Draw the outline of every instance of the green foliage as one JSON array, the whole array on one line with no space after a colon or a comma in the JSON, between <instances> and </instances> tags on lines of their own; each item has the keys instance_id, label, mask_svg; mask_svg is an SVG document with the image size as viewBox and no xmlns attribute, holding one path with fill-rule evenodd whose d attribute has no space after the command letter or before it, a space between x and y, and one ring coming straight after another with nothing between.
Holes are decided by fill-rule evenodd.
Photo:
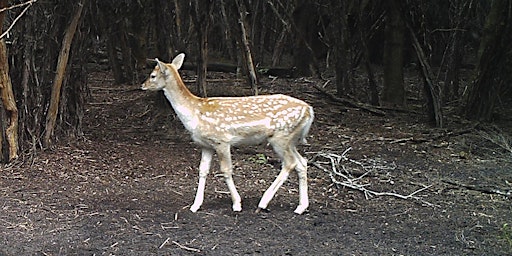
<instances>
[{"instance_id":1,"label":"green foliage","mask_svg":"<svg viewBox=\"0 0 512 256\"><path fill-rule=\"evenodd\" d=\"M267 157L263 154L260 153L250 157L249 160L254 163L261 164L267 164L268 162L268 161Z\"/></svg>"},{"instance_id":2,"label":"green foliage","mask_svg":"<svg viewBox=\"0 0 512 256\"><path fill-rule=\"evenodd\" d=\"M500 230L500 239L501 239L507 242L509 246L509 250L510 248L512 251L512 226L511 226L507 223L505 223Z\"/></svg>"}]
</instances>

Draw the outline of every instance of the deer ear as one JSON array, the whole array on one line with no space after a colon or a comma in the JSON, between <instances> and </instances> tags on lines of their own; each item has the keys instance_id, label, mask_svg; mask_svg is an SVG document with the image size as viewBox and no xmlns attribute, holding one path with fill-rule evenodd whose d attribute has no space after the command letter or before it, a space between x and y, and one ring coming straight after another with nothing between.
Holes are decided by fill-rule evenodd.
<instances>
[{"instance_id":1,"label":"deer ear","mask_svg":"<svg viewBox=\"0 0 512 256\"><path fill-rule=\"evenodd\" d=\"M166 67L165 63L161 62L158 58L155 58L156 63L157 61L157 66L158 66L161 73L165 73L166 69Z\"/></svg>"},{"instance_id":2,"label":"deer ear","mask_svg":"<svg viewBox=\"0 0 512 256\"><path fill-rule=\"evenodd\" d=\"M184 53L181 53L175 57L172 62L172 63L178 71L180 69L183 63L185 55Z\"/></svg>"}]
</instances>

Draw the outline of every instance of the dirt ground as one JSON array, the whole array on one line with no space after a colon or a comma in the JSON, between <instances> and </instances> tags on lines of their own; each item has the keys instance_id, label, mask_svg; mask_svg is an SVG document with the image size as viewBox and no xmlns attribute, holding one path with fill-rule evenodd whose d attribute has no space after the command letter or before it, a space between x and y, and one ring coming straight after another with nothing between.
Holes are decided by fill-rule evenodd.
<instances>
[{"instance_id":1,"label":"dirt ground","mask_svg":"<svg viewBox=\"0 0 512 256\"><path fill-rule=\"evenodd\" d=\"M280 163L268 146L235 148L233 153L236 185L243 199L243 211L238 213L232 212L230 198L215 161L207 183L205 202L197 214L189 211L195 195L200 152L169 108L156 107L162 98L155 93L135 90L139 85L114 85L107 73L90 74L91 96L84 121L84 137L70 141L60 140L54 148L25 157L12 164L2 166L0 181L0 255L334 255L512 255L512 206L510 196L512 185L511 117L505 114L497 126L471 124L461 120L452 109L446 108L447 128L435 129L426 124L419 90L410 87L409 111L385 109L386 116L379 116L360 109L346 107L329 99L311 86L324 84L312 79L262 79L262 93L285 93L302 99L315 106L316 118L306 144L299 149L309 160L310 208L303 216L292 213L298 202L298 184L296 174L291 175L270 204L268 211L254 213L260 198L277 174ZM209 85L212 94L221 95L239 91L241 86L215 81ZM230 78L221 73L217 78Z\"/></svg>"}]
</instances>

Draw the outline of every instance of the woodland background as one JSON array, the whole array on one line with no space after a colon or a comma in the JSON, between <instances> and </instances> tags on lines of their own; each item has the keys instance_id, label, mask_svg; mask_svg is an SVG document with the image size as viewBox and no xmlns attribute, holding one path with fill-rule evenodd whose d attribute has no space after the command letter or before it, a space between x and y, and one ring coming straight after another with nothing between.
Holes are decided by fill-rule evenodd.
<instances>
[{"instance_id":1,"label":"woodland background","mask_svg":"<svg viewBox=\"0 0 512 256\"><path fill-rule=\"evenodd\" d=\"M387 108L404 109L408 107L408 86L404 81L404 72L416 72L423 82L425 114L435 127L443 127L443 109L456 108L461 117L476 121L490 122L500 118L501 109L507 108L512 91L512 1L438 0L434 1L400 0L373 1L305 0L202 0L147 1L113 0L96 1L92 0L68 1L45 0L19 1L0 0L0 26L1 30L0 53L0 159L5 162L51 147L57 140L82 136L82 121L89 94L87 76L92 70L110 69L117 84L139 84L147 75L147 67L154 65L149 59L156 57L168 61L179 52L186 52L188 59L186 68L197 71L196 93L207 96L206 70L236 72L248 82L253 94L258 94L258 76L290 77L317 77L336 88L336 97L346 103L378 110ZM354 77L361 73L365 75L365 86L353 83Z\"/></svg>"}]
</instances>

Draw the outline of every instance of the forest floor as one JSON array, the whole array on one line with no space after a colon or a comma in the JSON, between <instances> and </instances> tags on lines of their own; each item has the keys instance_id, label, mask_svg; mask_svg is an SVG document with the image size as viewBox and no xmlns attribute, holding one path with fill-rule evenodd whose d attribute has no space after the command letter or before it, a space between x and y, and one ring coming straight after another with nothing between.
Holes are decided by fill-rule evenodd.
<instances>
[{"instance_id":1,"label":"forest floor","mask_svg":"<svg viewBox=\"0 0 512 256\"><path fill-rule=\"evenodd\" d=\"M421 103L421 93L410 87L409 110L383 109L385 116L379 116L360 109L343 106L319 92L312 85L322 86L323 82L312 79L262 79L261 93L285 93L307 101L314 107L316 118L308 138L309 144L298 149L309 161L310 208L302 215L292 213L298 202L298 175L292 174L271 202L268 211L255 213L259 199L278 173L279 163L269 146L243 147L233 149L234 179L242 198L243 211L232 212L230 198L215 161L207 183L204 205L197 213L189 212L196 190L200 151L169 107L156 107L163 98L154 93L137 90L140 85L115 85L107 73L95 73L90 76L91 94L84 118L84 136L73 140L61 140L52 148L3 166L0 175L0 255L335 255L512 255L512 166L511 115L505 114L496 125L473 124L458 118L455 111L445 108L446 128L439 129L428 126ZM217 81L209 85L211 94L222 95L240 91L241 85L231 85L221 79L231 79L226 74L216 74ZM332 91L332 84L325 88Z\"/></svg>"}]
</instances>

